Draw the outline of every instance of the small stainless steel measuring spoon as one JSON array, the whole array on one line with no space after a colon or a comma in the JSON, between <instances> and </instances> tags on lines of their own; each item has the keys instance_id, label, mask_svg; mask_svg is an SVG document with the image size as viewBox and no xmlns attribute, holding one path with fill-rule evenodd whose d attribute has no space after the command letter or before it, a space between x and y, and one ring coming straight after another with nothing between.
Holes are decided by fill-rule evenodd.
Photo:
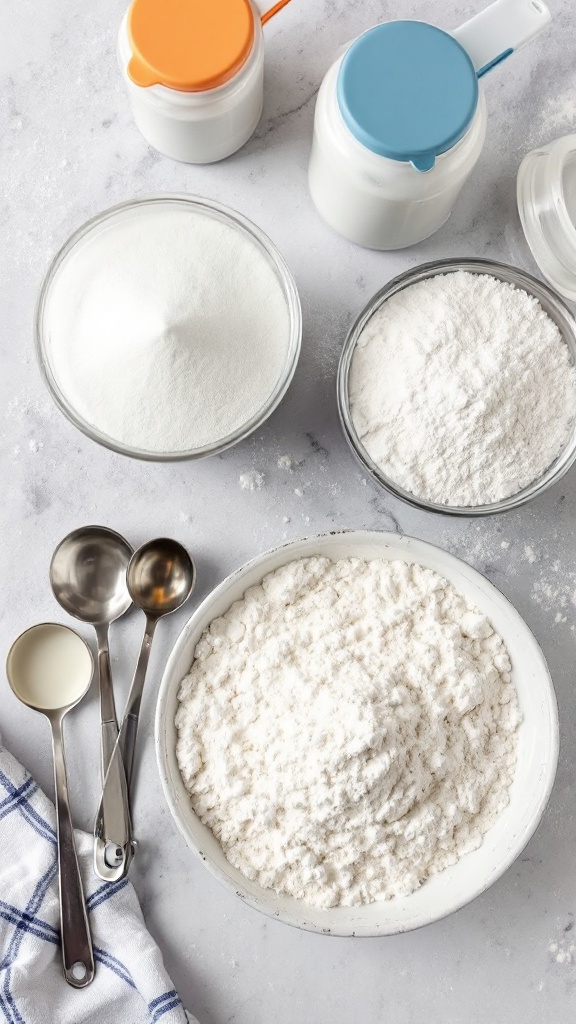
<instances>
[{"instance_id":1,"label":"small stainless steel measuring spoon","mask_svg":"<svg viewBox=\"0 0 576 1024\"><path fill-rule=\"evenodd\" d=\"M127 570L127 585L134 604L146 613L146 625L138 662L127 700L119 735L105 781L98 816L103 812L106 818L106 808L119 799L114 774L114 760L123 757L129 791L132 784L135 747L141 701L155 628L160 618L175 611L183 605L192 593L196 577L194 564L185 548L177 542L166 538L161 538L142 545L133 555Z\"/></svg>"},{"instance_id":2,"label":"small stainless steel measuring spoon","mask_svg":"<svg viewBox=\"0 0 576 1024\"><path fill-rule=\"evenodd\" d=\"M83 639L70 628L58 624L44 623L33 627L19 636L10 649L7 659L7 674L10 685L17 698L32 709L46 716L51 724L56 798L62 956L66 981L75 988L83 988L93 981L95 970L91 939L76 851L69 803L62 730L63 718L85 695L90 685L94 668L92 654Z\"/></svg>"},{"instance_id":3,"label":"small stainless steel measuring spoon","mask_svg":"<svg viewBox=\"0 0 576 1024\"><path fill-rule=\"evenodd\" d=\"M99 526L88 526L77 529L64 538L55 550L50 567L50 580L55 597L63 608L71 615L94 626L98 643L98 669L100 698L102 779L105 779L119 731L115 707L111 675L108 636L110 624L127 612L132 603L126 581L126 572L133 550L126 540L113 530ZM114 760L113 773L119 799L107 807L108 815L97 820L95 830L98 839L94 847L95 867L98 875L109 882L122 877L124 860L131 860L132 853L128 790L122 758Z\"/></svg>"}]
</instances>

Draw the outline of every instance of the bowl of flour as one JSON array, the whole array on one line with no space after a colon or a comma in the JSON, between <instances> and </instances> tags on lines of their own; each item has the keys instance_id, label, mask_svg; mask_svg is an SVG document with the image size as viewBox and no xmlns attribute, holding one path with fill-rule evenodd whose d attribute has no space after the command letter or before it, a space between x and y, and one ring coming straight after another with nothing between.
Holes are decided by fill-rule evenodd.
<instances>
[{"instance_id":1,"label":"bowl of flour","mask_svg":"<svg viewBox=\"0 0 576 1024\"><path fill-rule=\"evenodd\" d=\"M520 853L537 826L551 792L558 756L558 718L553 687L540 647L515 609L483 576L457 558L423 541L395 535L361 531L312 537L285 545L257 558L223 582L194 613L176 643L160 685L155 730L157 756L164 792L175 821L188 844L217 878L256 909L298 927L326 934L376 936L411 930L446 916L472 900L498 879Z\"/></svg>"},{"instance_id":2,"label":"bowl of flour","mask_svg":"<svg viewBox=\"0 0 576 1024\"><path fill-rule=\"evenodd\" d=\"M299 356L302 325L300 304L294 280L281 254L267 236L242 215L211 200L179 195L161 195L114 206L80 228L57 254L44 280L37 307L36 330L38 359L52 397L71 422L92 439L119 453L155 462L198 458L219 453L257 429L281 401L292 379Z\"/></svg>"},{"instance_id":3,"label":"bowl of flour","mask_svg":"<svg viewBox=\"0 0 576 1024\"><path fill-rule=\"evenodd\" d=\"M418 267L392 281L371 300L352 327L342 352L338 374L338 404L343 431L355 455L376 482L411 504L431 511L464 516L488 515L513 509L536 497L560 480L576 460L576 321L563 301L546 285L516 268L483 259L442 260Z\"/></svg>"}]
</instances>

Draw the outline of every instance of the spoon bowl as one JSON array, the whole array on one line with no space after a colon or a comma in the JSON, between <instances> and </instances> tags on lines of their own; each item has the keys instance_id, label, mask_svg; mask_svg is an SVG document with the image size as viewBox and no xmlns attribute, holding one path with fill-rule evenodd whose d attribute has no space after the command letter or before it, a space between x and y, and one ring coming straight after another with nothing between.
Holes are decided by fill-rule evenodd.
<instances>
[{"instance_id":1,"label":"spoon bowl","mask_svg":"<svg viewBox=\"0 0 576 1024\"><path fill-rule=\"evenodd\" d=\"M76 850L68 795L62 726L64 716L83 698L90 686L94 667L92 655L85 641L74 631L60 624L44 623L32 627L18 637L8 653L6 668L9 683L16 697L30 708L44 715L49 721L52 733L56 810L60 901L60 928L64 973L67 983L76 988L84 988L92 982L95 972L92 944Z\"/></svg>"},{"instance_id":2,"label":"spoon bowl","mask_svg":"<svg viewBox=\"0 0 576 1024\"><path fill-rule=\"evenodd\" d=\"M57 623L44 623L32 627L20 635L10 649L7 660L7 677L12 690L18 699L32 709L47 715L53 712L65 713L77 704L83 698L90 686L94 668L92 654L83 639L73 630Z\"/></svg>"},{"instance_id":3,"label":"spoon bowl","mask_svg":"<svg viewBox=\"0 0 576 1024\"><path fill-rule=\"evenodd\" d=\"M172 539L160 538L149 542L141 546L132 557L127 570L127 584L132 601L150 617L159 617L173 612L183 605L190 595L194 587L196 575L194 563L184 547Z\"/></svg>"},{"instance_id":4,"label":"spoon bowl","mask_svg":"<svg viewBox=\"0 0 576 1024\"><path fill-rule=\"evenodd\" d=\"M86 526L73 531L56 548L50 566L50 578L54 595L62 607L72 616L93 625L113 622L127 612L132 602L126 584L126 571L133 552L126 540L114 531L101 526Z\"/></svg>"}]
</instances>

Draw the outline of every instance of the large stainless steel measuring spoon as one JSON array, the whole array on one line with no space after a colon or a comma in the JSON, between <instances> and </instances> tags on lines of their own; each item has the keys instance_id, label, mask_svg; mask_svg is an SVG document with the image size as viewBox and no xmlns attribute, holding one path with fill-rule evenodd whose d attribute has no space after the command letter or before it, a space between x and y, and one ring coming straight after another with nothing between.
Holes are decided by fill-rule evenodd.
<instances>
[{"instance_id":1,"label":"large stainless steel measuring spoon","mask_svg":"<svg viewBox=\"0 0 576 1024\"><path fill-rule=\"evenodd\" d=\"M132 783L136 739L141 701L155 628L160 618L175 611L182 606L192 593L196 577L194 564L185 548L177 542L163 537L144 544L133 555L127 570L127 585L134 604L146 613L146 625L140 653L135 673L128 696L119 736L105 781L98 816L103 813L106 819L108 806L118 799L114 770L114 761L123 758L129 790Z\"/></svg>"},{"instance_id":2,"label":"large stainless steel measuring spoon","mask_svg":"<svg viewBox=\"0 0 576 1024\"><path fill-rule=\"evenodd\" d=\"M83 988L93 981L95 970L91 939L76 851L69 803L62 730L63 718L85 695L90 685L94 667L92 655L84 640L72 630L62 625L48 623L35 626L20 635L10 649L7 660L7 674L10 685L17 698L32 709L46 716L51 724L56 798L62 954L66 981L75 988Z\"/></svg>"},{"instance_id":3,"label":"large stainless steel measuring spoon","mask_svg":"<svg viewBox=\"0 0 576 1024\"><path fill-rule=\"evenodd\" d=\"M133 550L126 540L116 532L102 526L87 526L74 531L64 538L55 550L50 567L50 580L55 597L63 608L71 615L94 626L98 643L98 666L100 701L102 778L104 782L118 735L118 727L111 676L108 636L110 624L127 612L132 603L126 581L126 572ZM124 861L130 861L132 854L128 790L122 758L115 758L112 770L118 799L108 805L106 818L97 819L95 831L98 837L94 850L95 864L98 875L108 881L118 880L124 873Z\"/></svg>"}]
</instances>

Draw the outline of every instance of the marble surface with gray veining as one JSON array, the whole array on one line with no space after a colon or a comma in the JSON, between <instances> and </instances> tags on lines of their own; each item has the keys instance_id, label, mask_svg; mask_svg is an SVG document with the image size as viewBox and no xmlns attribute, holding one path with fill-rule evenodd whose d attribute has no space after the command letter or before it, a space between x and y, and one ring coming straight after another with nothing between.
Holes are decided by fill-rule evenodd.
<instances>
[{"instance_id":1,"label":"marble surface with gray veining","mask_svg":"<svg viewBox=\"0 0 576 1024\"><path fill-rule=\"evenodd\" d=\"M481 522L438 517L408 508L364 479L340 432L335 401L335 369L347 328L371 295L395 274L431 258L461 255L491 256L534 269L520 233L515 206L515 174L525 151L576 128L576 11L571 0L551 0L553 23L546 35L483 79L490 117L485 152L450 221L435 237L407 252L380 254L356 248L334 235L317 217L307 192L306 173L316 90L338 46L380 19L406 16L453 27L482 6L479 0L296 0L267 27L266 107L256 135L240 153L219 165L201 168L177 164L151 150L134 127L116 64L115 38L123 1L23 0L0 8L1 199L0 226L2 501L0 662L16 633L39 619L67 621L49 592L47 573L52 548L69 529L94 521L114 527L136 543L156 534L174 535L193 551L199 569L198 599L245 560L285 539L327 529L360 527L402 531L441 545L477 566L515 603L545 650L556 687L561 717L561 757L554 793L540 828L519 860L489 892L449 919L414 934L387 939L343 940L302 933L259 915L221 887L190 854L163 801L155 765L152 730L155 693L165 658L190 609L160 626L144 710L136 819L141 848L132 873L146 919L182 998L203 1024L356 1024L361 1021L420 1024L569 1024L576 1016L576 958L570 950L576 911L576 470L545 496L519 512ZM281 406L256 435L220 457L192 464L156 465L134 462L99 448L75 430L52 405L41 380L34 356L32 311L47 262L73 229L95 213L119 201L160 191L196 193L227 203L255 221L280 247L296 277L305 317L302 356L293 384ZM66 727L75 821L89 828L95 805L98 774L97 701L93 692ZM0 725L4 741L52 794L48 731L41 719L17 704L4 681L0 701ZM143 625L135 613L113 631L114 664L120 692L127 687ZM253 469L265 475L261 490L241 490L238 477ZM297 463L294 473L278 468L278 457L288 453Z\"/></svg>"}]
</instances>

